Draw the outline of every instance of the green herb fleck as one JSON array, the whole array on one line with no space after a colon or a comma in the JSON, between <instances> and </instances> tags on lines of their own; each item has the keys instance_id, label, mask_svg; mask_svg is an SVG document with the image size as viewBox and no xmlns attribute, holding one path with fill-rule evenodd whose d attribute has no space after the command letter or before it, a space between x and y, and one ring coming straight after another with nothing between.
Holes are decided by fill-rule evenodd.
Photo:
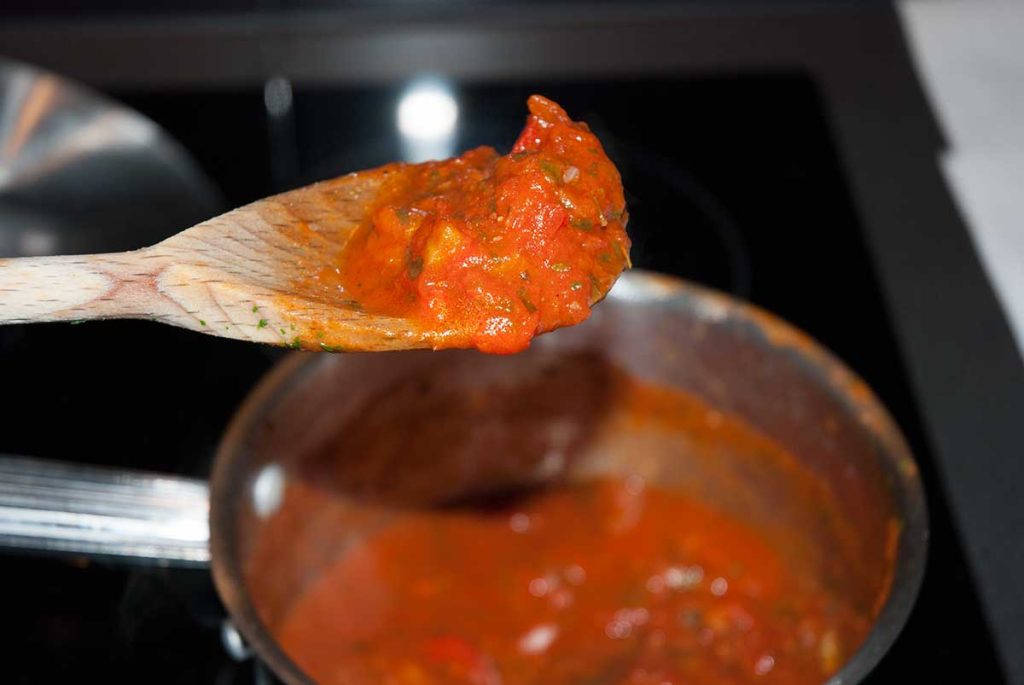
<instances>
[{"instance_id":1,"label":"green herb fleck","mask_svg":"<svg viewBox=\"0 0 1024 685\"><path fill-rule=\"evenodd\" d=\"M608 264L611 262L612 258L611 254L607 252L601 252L598 256L598 258L601 263Z\"/></svg>"},{"instance_id":2,"label":"green herb fleck","mask_svg":"<svg viewBox=\"0 0 1024 685\"><path fill-rule=\"evenodd\" d=\"M570 286L571 291L579 291L583 286L582 282L578 281L573 281Z\"/></svg>"},{"instance_id":3,"label":"green herb fleck","mask_svg":"<svg viewBox=\"0 0 1024 685\"><path fill-rule=\"evenodd\" d=\"M551 180L556 182L560 181L562 174L558 166L554 163L548 160L541 160L540 166L545 175Z\"/></svg>"},{"instance_id":4,"label":"green herb fleck","mask_svg":"<svg viewBox=\"0 0 1024 685\"><path fill-rule=\"evenodd\" d=\"M700 628L703 624L703 618L702 614L698 609L684 609L678 616L680 624L688 628L693 629Z\"/></svg>"},{"instance_id":5,"label":"green herb fleck","mask_svg":"<svg viewBox=\"0 0 1024 685\"><path fill-rule=\"evenodd\" d=\"M207 325L205 321L206 320L199 319L199 321L200 325L204 327Z\"/></svg>"},{"instance_id":6,"label":"green herb fleck","mask_svg":"<svg viewBox=\"0 0 1024 685\"><path fill-rule=\"evenodd\" d=\"M70 321L70 325L79 325L83 323L85 323L86 319L78 319Z\"/></svg>"},{"instance_id":7,"label":"green herb fleck","mask_svg":"<svg viewBox=\"0 0 1024 685\"><path fill-rule=\"evenodd\" d=\"M266 319L260 319L257 325L257 327L261 329L267 327L268 323Z\"/></svg>"},{"instance_id":8,"label":"green herb fleck","mask_svg":"<svg viewBox=\"0 0 1024 685\"><path fill-rule=\"evenodd\" d=\"M593 223L590 219L582 218L575 218L570 221L570 225L574 228L588 233L593 232Z\"/></svg>"},{"instance_id":9,"label":"green herb fleck","mask_svg":"<svg viewBox=\"0 0 1024 685\"><path fill-rule=\"evenodd\" d=\"M603 213L607 221L617 221L623 218L626 212L624 206L621 210L617 210L613 208L610 208Z\"/></svg>"},{"instance_id":10,"label":"green herb fleck","mask_svg":"<svg viewBox=\"0 0 1024 685\"><path fill-rule=\"evenodd\" d=\"M321 348L324 352L333 353L343 352L345 350L343 348L336 346L329 345L321 342L320 345Z\"/></svg>"},{"instance_id":11,"label":"green herb fleck","mask_svg":"<svg viewBox=\"0 0 1024 685\"><path fill-rule=\"evenodd\" d=\"M416 279L422 272L424 264L422 257L417 257L408 259L407 266L408 274L410 279Z\"/></svg>"},{"instance_id":12,"label":"green herb fleck","mask_svg":"<svg viewBox=\"0 0 1024 685\"><path fill-rule=\"evenodd\" d=\"M296 350L301 349L302 345L301 339L297 335L287 346L292 349Z\"/></svg>"},{"instance_id":13,"label":"green herb fleck","mask_svg":"<svg viewBox=\"0 0 1024 685\"><path fill-rule=\"evenodd\" d=\"M523 151L521 152L513 153L510 158L514 161L519 161L525 158L529 155L529 152Z\"/></svg>"},{"instance_id":14,"label":"green herb fleck","mask_svg":"<svg viewBox=\"0 0 1024 685\"><path fill-rule=\"evenodd\" d=\"M286 330L284 328L280 328L280 333L282 336L286 336L287 334Z\"/></svg>"},{"instance_id":15,"label":"green herb fleck","mask_svg":"<svg viewBox=\"0 0 1024 685\"><path fill-rule=\"evenodd\" d=\"M254 304L252 308L252 312L255 313L259 311L259 307L258 306Z\"/></svg>"},{"instance_id":16,"label":"green herb fleck","mask_svg":"<svg viewBox=\"0 0 1024 685\"><path fill-rule=\"evenodd\" d=\"M564 273L570 271L571 267L567 264L563 262L555 262L550 265L551 269L559 273Z\"/></svg>"},{"instance_id":17,"label":"green herb fleck","mask_svg":"<svg viewBox=\"0 0 1024 685\"><path fill-rule=\"evenodd\" d=\"M627 249L623 247L620 243L614 241L613 245L621 260L624 263L626 268L632 268L631 258Z\"/></svg>"},{"instance_id":18,"label":"green herb fleck","mask_svg":"<svg viewBox=\"0 0 1024 685\"><path fill-rule=\"evenodd\" d=\"M529 313L534 313L537 311L537 307L533 304L526 294L525 290L524 288L520 288L517 293L522 303Z\"/></svg>"}]
</instances>

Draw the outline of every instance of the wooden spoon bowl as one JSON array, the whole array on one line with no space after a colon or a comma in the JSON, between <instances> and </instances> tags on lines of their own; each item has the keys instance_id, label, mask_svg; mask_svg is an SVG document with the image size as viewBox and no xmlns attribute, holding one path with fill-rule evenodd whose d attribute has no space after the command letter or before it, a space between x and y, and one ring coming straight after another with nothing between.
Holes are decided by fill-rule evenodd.
<instances>
[{"instance_id":1,"label":"wooden spoon bowl","mask_svg":"<svg viewBox=\"0 0 1024 685\"><path fill-rule=\"evenodd\" d=\"M572 121L557 104L534 95L527 126L510 155L502 158L489 148L478 148L450 161L413 165L395 164L347 175L261 200L199 224L152 247L126 253L0 260L0 324L114 318L148 319L224 337L322 351L471 347L493 352L520 352L535 334L585 320L591 305L603 298L629 260L624 201L619 175L586 125Z\"/></svg>"}]
</instances>

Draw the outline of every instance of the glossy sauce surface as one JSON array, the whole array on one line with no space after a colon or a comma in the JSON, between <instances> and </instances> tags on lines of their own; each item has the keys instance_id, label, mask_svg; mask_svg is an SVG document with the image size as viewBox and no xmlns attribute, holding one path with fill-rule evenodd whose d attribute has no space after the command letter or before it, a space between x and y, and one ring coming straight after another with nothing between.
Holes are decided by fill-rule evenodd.
<instances>
[{"instance_id":1,"label":"glossy sauce surface","mask_svg":"<svg viewBox=\"0 0 1024 685\"><path fill-rule=\"evenodd\" d=\"M620 176L587 125L572 121L558 105L540 96L532 96L528 123L508 156L501 156L490 147L481 147L449 160L416 164L393 164L360 174L377 176L382 183L364 223L358 228L336 264L327 264L309 276L322 291L365 312L403 318L430 332L435 347L474 347L490 353L512 353L524 349L534 335L585 320L593 303L602 298L628 263L629 240L625 232L627 217Z\"/></svg>"},{"instance_id":2,"label":"glossy sauce surface","mask_svg":"<svg viewBox=\"0 0 1024 685\"><path fill-rule=\"evenodd\" d=\"M591 438L618 463L650 466L647 477L617 467L601 472L464 502L442 495L437 504L400 507L352 544L293 601L273 630L283 647L299 666L319 683L468 684L681 685L764 683L799 685L821 683L841 666L867 635L873 612L870 599L841 592L843 565L853 563L837 546L823 552L805 530L797 543L714 504L732 499L731 508L743 510L747 486L725 475L697 491L686 492L692 474L670 489L657 485L651 455L666 449L655 461L669 460L676 444L711 463L746 460L792 484L792 495L831 519L826 492L783 451L749 427L681 392L638 383L613 371L601 384L617 389L600 425L613 427L611 438ZM555 387L575 387L595 372L587 359L564 358L557 366L546 397L567 396ZM450 427L436 432L412 429L426 456L443 438L459 445L479 444ZM500 395L474 400L478 417L522 415ZM371 477L353 460L334 477L354 492L365 492ZM396 442L386 448L358 448L361 457L389 461L418 448ZM407 502L424 489L413 480L393 486ZM545 464L515 456L533 472ZM363 413L358 422L378 427L382 424ZM451 483L461 469L439 480ZM443 483L429 491L447 492ZM619 442L617 434L636 436ZM358 430L348 436L359 444Z\"/></svg>"}]
</instances>

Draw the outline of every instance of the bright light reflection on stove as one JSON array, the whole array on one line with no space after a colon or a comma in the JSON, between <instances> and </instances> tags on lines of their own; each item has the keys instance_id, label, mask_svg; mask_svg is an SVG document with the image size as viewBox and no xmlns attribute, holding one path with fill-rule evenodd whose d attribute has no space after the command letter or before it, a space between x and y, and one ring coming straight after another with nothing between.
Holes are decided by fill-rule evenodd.
<instances>
[{"instance_id":1,"label":"bright light reflection on stove","mask_svg":"<svg viewBox=\"0 0 1024 685\"><path fill-rule=\"evenodd\" d=\"M396 124L401 140L403 158L410 163L449 158L454 152L455 133L459 112L458 105L451 87L443 81L431 78L424 78L411 82L399 99L396 114Z\"/></svg>"}]
</instances>

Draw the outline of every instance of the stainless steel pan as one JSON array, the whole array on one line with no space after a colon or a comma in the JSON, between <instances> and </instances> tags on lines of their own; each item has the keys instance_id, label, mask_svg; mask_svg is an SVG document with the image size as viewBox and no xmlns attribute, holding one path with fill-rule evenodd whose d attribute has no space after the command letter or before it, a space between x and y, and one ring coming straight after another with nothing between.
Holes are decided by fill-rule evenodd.
<instances>
[{"instance_id":1,"label":"stainless steel pan","mask_svg":"<svg viewBox=\"0 0 1024 685\"><path fill-rule=\"evenodd\" d=\"M829 683L858 683L881 658L904 624L919 587L925 562L927 533L925 505L917 468L896 426L870 390L833 357L795 329L768 314L726 296L654 273L627 272L587 323L539 338L527 353L511 358L486 357L469 352L332 355L293 354L280 363L256 388L238 412L219 446L208 496L203 482L11 459L0 460L0 544L10 547L140 558L163 563L205 564L209 557L216 586L234 622L262 660L289 684L309 682L273 639L273 627L291 601L349 543L359 527L345 498L304 501L307 516L316 518L329 506L335 525L313 530L295 526L293 546L323 550L319 557L294 565L286 548L269 555L261 543L269 527L278 525L290 489L309 477L305 462L337 430L338 419L411 373L433 369L486 376L508 364L528 364L551 355L592 354L635 375L686 390L722 412L742 418L792 453L823 482L854 538L841 543L859 561L845 580L851 593L877 601L877 617L868 639ZM783 480L748 471L738 462L733 473L754 495L738 513L799 531L831 554L840 542L817 530L816 511L799 507ZM672 476L701 492L715 493L717 474L683 463ZM634 454L617 465L579 464L581 477L594 468L632 468L638 461ZM343 438L337 447L338 459L359 460L360 454L346 453ZM397 479L412 467L400 464L392 472ZM458 486L471 489L480 485L469 478ZM390 478L379 482L383 489L396 487Z\"/></svg>"}]
</instances>

